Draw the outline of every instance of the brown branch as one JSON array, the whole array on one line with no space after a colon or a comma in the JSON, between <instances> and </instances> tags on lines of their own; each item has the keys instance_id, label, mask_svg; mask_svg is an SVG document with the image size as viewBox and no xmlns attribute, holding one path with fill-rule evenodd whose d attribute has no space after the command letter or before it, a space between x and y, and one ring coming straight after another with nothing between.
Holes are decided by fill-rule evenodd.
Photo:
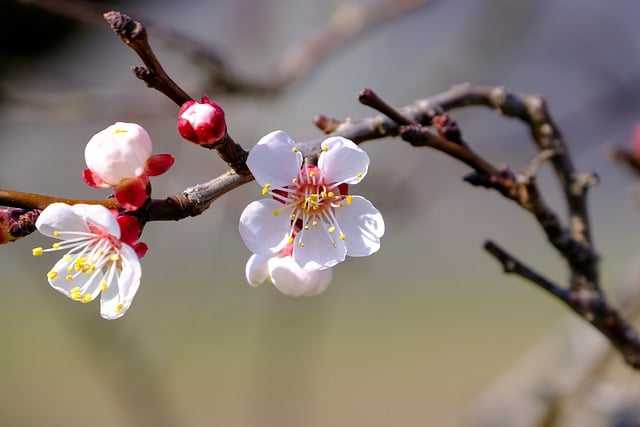
<instances>
[{"instance_id":1,"label":"brown branch","mask_svg":"<svg viewBox=\"0 0 640 427\"><path fill-rule=\"evenodd\" d=\"M603 298L595 297L591 293L578 289L566 289L550 281L517 259L492 241L487 241L483 247L502 265L505 273L517 275L543 289L564 303L583 319L598 329L623 356L626 362L635 369L640 369L640 338L631 324L625 321L617 310L609 305Z\"/></svg>"}]
</instances>

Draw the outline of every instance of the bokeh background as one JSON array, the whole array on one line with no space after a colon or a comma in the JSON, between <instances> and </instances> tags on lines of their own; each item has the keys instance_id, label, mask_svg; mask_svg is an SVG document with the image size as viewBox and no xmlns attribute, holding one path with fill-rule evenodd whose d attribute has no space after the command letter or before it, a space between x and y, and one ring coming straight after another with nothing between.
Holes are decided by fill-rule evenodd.
<instances>
[{"instance_id":1,"label":"bokeh background","mask_svg":"<svg viewBox=\"0 0 640 427\"><path fill-rule=\"evenodd\" d=\"M371 158L370 173L358 189L382 211L388 228L379 254L339 265L329 291L313 299L291 299L267 285L254 290L244 282L244 264L249 255L237 233L237 220L244 206L259 195L253 182L221 198L202 216L177 223L151 223L143 236L151 249L143 264L143 283L134 305L123 320L100 321L96 305L72 304L48 287L44 276L55 259L30 257L30 247L48 243L37 234L0 249L0 426L315 426L464 425L475 400L568 313L558 303L520 280L505 276L481 248L483 240L491 237L556 280L567 275L529 216L495 194L463 184L464 167L434 152L389 139L365 144ZM640 117L640 43L637 34L640 5L636 0L599 1L505 0L433 0L417 11L381 27L336 52L310 75L275 97L212 95L224 105L232 134L246 149L270 130L284 129L299 140L320 135L310 122L315 114L359 118L373 113L357 103L358 91L370 86L398 106L467 81L545 95L581 170L598 172L601 182L591 195L594 228L608 290L627 281L639 250L640 211L633 200L633 179L609 160L610 148L630 142L633 125ZM0 38L0 187L79 198L100 196L80 181L84 145L94 133L117 121L138 122L151 132L156 152L174 152L178 161L171 173L154 180L154 195L170 194L222 173L226 166L215 156L179 139L175 130L176 106L137 80L128 69L139 61L104 24L87 24L51 15L36 7L3 0ZM287 0L93 1L104 10L115 8L160 27L179 30L195 39L222 48L231 65L245 76L264 77L283 50L319 31L343 1ZM535 153L524 126L481 109L454 113L472 146L495 162L522 168ZM164 45L151 34L151 41L167 71L194 97L206 93L207 74L178 48ZM564 207L546 167L539 178L558 210Z\"/></svg>"}]
</instances>

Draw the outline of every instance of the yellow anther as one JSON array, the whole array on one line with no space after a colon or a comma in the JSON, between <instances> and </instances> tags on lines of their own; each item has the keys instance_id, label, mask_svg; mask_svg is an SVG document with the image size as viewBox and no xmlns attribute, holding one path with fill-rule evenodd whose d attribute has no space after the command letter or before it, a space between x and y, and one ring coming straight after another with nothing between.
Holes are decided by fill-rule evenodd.
<instances>
[{"instance_id":1,"label":"yellow anther","mask_svg":"<svg viewBox=\"0 0 640 427\"><path fill-rule=\"evenodd\" d=\"M336 228L336 227L332 225L333 226L331 226L326 230L330 233L331 233L335 232Z\"/></svg>"},{"instance_id":2,"label":"yellow anther","mask_svg":"<svg viewBox=\"0 0 640 427\"><path fill-rule=\"evenodd\" d=\"M76 286L77 287L75 287L70 290L70 294L81 294L81 288Z\"/></svg>"},{"instance_id":3,"label":"yellow anther","mask_svg":"<svg viewBox=\"0 0 640 427\"><path fill-rule=\"evenodd\" d=\"M54 280L58 277L58 273L56 271L52 270L47 273L47 277L48 279L53 281Z\"/></svg>"},{"instance_id":4,"label":"yellow anther","mask_svg":"<svg viewBox=\"0 0 640 427\"><path fill-rule=\"evenodd\" d=\"M294 239L291 235L288 239L288 244L292 244L294 243Z\"/></svg>"},{"instance_id":5,"label":"yellow anther","mask_svg":"<svg viewBox=\"0 0 640 427\"><path fill-rule=\"evenodd\" d=\"M349 195L346 198L346 203L349 205L351 205L353 201L353 196Z\"/></svg>"},{"instance_id":6,"label":"yellow anther","mask_svg":"<svg viewBox=\"0 0 640 427\"><path fill-rule=\"evenodd\" d=\"M291 221L292 220L296 219L296 216L293 212L290 216Z\"/></svg>"},{"instance_id":7,"label":"yellow anther","mask_svg":"<svg viewBox=\"0 0 640 427\"><path fill-rule=\"evenodd\" d=\"M100 289L103 293L104 292L108 289L109 286L105 279L100 282Z\"/></svg>"},{"instance_id":8,"label":"yellow anther","mask_svg":"<svg viewBox=\"0 0 640 427\"><path fill-rule=\"evenodd\" d=\"M360 172L356 174L357 178L362 179L364 175L364 173L362 172Z\"/></svg>"},{"instance_id":9,"label":"yellow anther","mask_svg":"<svg viewBox=\"0 0 640 427\"><path fill-rule=\"evenodd\" d=\"M342 232L340 232L339 237L340 240L344 241L346 238L345 234Z\"/></svg>"},{"instance_id":10,"label":"yellow anther","mask_svg":"<svg viewBox=\"0 0 640 427\"><path fill-rule=\"evenodd\" d=\"M65 276L65 280L70 281L74 280L73 279L73 275L72 274L68 274Z\"/></svg>"},{"instance_id":11,"label":"yellow anther","mask_svg":"<svg viewBox=\"0 0 640 427\"><path fill-rule=\"evenodd\" d=\"M59 249L61 245L61 243L57 242L55 243L53 243L52 246L53 249Z\"/></svg>"},{"instance_id":12,"label":"yellow anther","mask_svg":"<svg viewBox=\"0 0 640 427\"><path fill-rule=\"evenodd\" d=\"M81 301L82 299L82 294L78 293L75 293L70 295L71 299L75 301Z\"/></svg>"},{"instance_id":13,"label":"yellow anther","mask_svg":"<svg viewBox=\"0 0 640 427\"><path fill-rule=\"evenodd\" d=\"M59 237L61 234L61 232L57 230L53 230L52 234L54 238L55 237Z\"/></svg>"},{"instance_id":14,"label":"yellow anther","mask_svg":"<svg viewBox=\"0 0 640 427\"><path fill-rule=\"evenodd\" d=\"M316 175L316 173L312 171L310 173L309 171L309 176L311 177L315 177Z\"/></svg>"},{"instance_id":15,"label":"yellow anther","mask_svg":"<svg viewBox=\"0 0 640 427\"><path fill-rule=\"evenodd\" d=\"M305 246L303 242L300 242L299 245L300 248L303 248Z\"/></svg>"},{"instance_id":16,"label":"yellow anther","mask_svg":"<svg viewBox=\"0 0 640 427\"><path fill-rule=\"evenodd\" d=\"M87 303L91 302L93 299L92 295L90 294L85 294L80 298L82 298L81 302L86 304Z\"/></svg>"},{"instance_id":17,"label":"yellow anther","mask_svg":"<svg viewBox=\"0 0 640 427\"><path fill-rule=\"evenodd\" d=\"M44 251L42 247L37 247L32 249L32 255L36 257L42 256Z\"/></svg>"},{"instance_id":18,"label":"yellow anther","mask_svg":"<svg viewBox=\"0 0 640 427\"><path fill-rule=\"evenodd\" d=\"M329 198L332 198L336 195L332 192L328 192L327 195Z\"/></svg>"},{"instance_id":19,"label":"yellow anther","mask_svg":"<svg viewBox=\"0 0 640 427\"><path fill-rule=\"evenodd\" d=\"M116 262L120 260L120 256L116 254L113 254L109 256L109 261Z\"/></svg>"},{"instance_id":20,"label":"yellow anther","mask_svg":"<svg viewBox=\"0 0 640 427\"><path fill-rule=\"evenodd\" d=\"M292 150L293 153L297 153L301 151L296 147L293 147Z\"/></svg>"},{"instance_id":21,"label":"yellow anther","mask_svg":"<svg viewBox=\"0 0 640 427\"><path fill-rule=\"evenodd\" d=\"M272 214L274 217L278 217L280 214L280 210L278 209L276 209L272 211Z\"/></svg>"},{"instance_id":22,"label":"yellow anther","mask_svg":"<svg viewBox=\"0 0 640 427\"><path fill-rule=\"evenodd\" d=\"M322 144L321 146L321 150L322 152L326 152L330 149L329 148L327 144Z\"/></svg>"},{"instance_id":23,"label":"yellow anther","mask_svg":"<svg viewBox=\"0 0 640 427\"><path fill-rule=\"evenodd\" d=\"M316 193L309 195L306 199L309 204L313 206L317 206L319 202L319 195Z\"/></svg>"},{"instance_id":24,"label":"yellow anther","mask_svg":"<svg viewBox=\"0 0 640 427\"><path fill-rule=\"evenodd\" d=\"M124 309L124 305L120 303L115 307L115 311L118 313L121 313Z\"/></svg>"},{"instance_id":25,"label":"yellow anther","mask_svg":"<svg viewBox=\"0 0 640 427\"><path fill-rule=\"evenodd\" d=\"M262 196L266 196L269 192L271 187L271 185L269 182L262 187L261 192Z\"/></svg>"},{"instance_id":26,"label":"yellow anther","mask_svg":"<svg viewBox=\"0 0 640 427\"><path fill-rule=\"evenodd\" d=\"M322 191L320 194L320 195L322 198L326 198L327 197L327 193L326 191Z\"/></svg>"}]
</instances>

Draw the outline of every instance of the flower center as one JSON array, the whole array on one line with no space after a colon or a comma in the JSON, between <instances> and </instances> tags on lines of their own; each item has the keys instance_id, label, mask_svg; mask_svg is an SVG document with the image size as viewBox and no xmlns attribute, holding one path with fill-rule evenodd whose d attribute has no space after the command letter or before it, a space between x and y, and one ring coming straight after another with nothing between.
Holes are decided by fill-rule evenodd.
<instances>
[{"instance_id":1,"label":"flower center","mask_svg":"<svg viewBox=\"0 0 640 427\"><path fill-rule=\"evenodd\" d=\"M284 206L273 211L273 216L279 216L284 209L293 208L290 215L291 227L289 235L288 244L293 244L296 240L299 247L304 247L304 231L317 227L322 227L328 237L329 242L336 247L335 232L339 240L345 240L346 236L340 228L335 216L334 210L352 202L352 197L348 193L348 185L343 183L333 183L328 181L317 166L311 165L304 165L300 170L297 177L292 180L291 184L285 187L272 188L270 184L266 184L261 191L263 195L270 194L276 201L281 202Z\"/></svg>"}]
</instances>

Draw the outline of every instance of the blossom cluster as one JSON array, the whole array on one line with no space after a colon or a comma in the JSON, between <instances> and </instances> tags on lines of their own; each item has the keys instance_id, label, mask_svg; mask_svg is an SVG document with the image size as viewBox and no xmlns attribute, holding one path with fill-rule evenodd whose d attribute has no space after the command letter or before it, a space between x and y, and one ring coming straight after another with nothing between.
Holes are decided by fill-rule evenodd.
<instances>
[{"instance_id":1,"label":"blossom cluster","mask_svg":"<svg viewBox=\"0 0 640 427\"><path fill-rule=\"evenodd\" d=\"M351 188L362 180L368 172L369 159L366 153L350 140L340 137L331 137L322 142L320 155L305 157L294 141L284 131L275 131L261 138L249 153L247 165L261 189L262 199L250 203L239 216L239 234L252 255L246 264L245 275L249 285L257 286L269 279L279 291L290 296L314 296L326 290L333 278L333 268L348 256L357 257L370 255L378 251L384 231L384 222L378 210L366 198L351 194ZM35 247L32 254L38 257L50 252L65 253L46 275L52 288L74 301L88 303L100 298L100 315L107 320L121 318L131 306L141 282L141 260L148 250L147 245L140 241L151 193L150 178L164 174L176 162L172 154L154 154L150 134L139 124L118 122L95 134L85 146L86 167L81 175L89 187L111 190L118 203L118 209L111 210L101 205L53 203L43 210L34 225L44 235L57 240L49 248ZM177 131L185 140L209 147L225 143L227 129L223 109L206 96L199 101L188 101L178 111ZM0 243L11 240L11 219L0 210Z\"/></svg>"}]
</instances>

